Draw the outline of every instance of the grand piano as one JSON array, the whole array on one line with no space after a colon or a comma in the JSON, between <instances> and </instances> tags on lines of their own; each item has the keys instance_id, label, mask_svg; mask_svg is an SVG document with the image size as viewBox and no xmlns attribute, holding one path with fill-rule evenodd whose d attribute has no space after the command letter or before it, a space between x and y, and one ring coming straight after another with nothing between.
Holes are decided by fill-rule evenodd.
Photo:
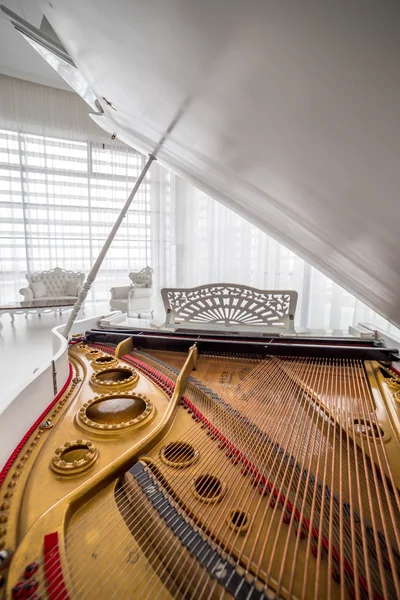
<instances>
[{"instance_id":1,"label":"grand piano","mask_svg":"<svg viewBox=\"0 0 400 600\"><path fill-rule=\"evenodd\" d=\"M398 347L374 336L336 338L263 335L178 327L173 331L104 328L95 320L71 324L66 338L56 330L57 351L52 365L14 399L0 417L3 443L0 483L0 591L3 597L60 600L140 598L219 599L392 599L400 597L400 376ZM399 8L398 2L280 2L256 0L175 0L71 2L41 2L45 17L40 30L3 7L17 31L81 93L93 118L104 130L158 160L287 245L395 325L399 325L398 206L399 171L396 157L400 155Z\"/></svg>"}]
</instances>

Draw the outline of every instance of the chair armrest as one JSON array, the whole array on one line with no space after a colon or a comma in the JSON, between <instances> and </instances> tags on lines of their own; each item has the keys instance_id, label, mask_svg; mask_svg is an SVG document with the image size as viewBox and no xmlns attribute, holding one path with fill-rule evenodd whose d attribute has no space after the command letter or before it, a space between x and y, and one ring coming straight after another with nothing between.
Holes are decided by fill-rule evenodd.
<instances>
[{"instance_id":1,"label":"chair armrest","mask_svg":"<svg viewBox=\"0 0 400 600\"><path fill-rule=\"evenodd\" d=\"M152 288L129 288L128 298L134 299L143 298L147 298L151 297L152 293Z\"/></svg>"},{"instance_id":2,"label":"chair armrest","mask_svg":"<svg viewBox=\"0 0 400 600\"><path fill-rule=\"evenodd\" d=\"M128 294L131 288L131 286L117 286L119 287L114 287L110 289L111 295L111 299L126 299L128 298Z\"/></svg>"},{"instance_id":3,"label":"chair armrest","mask_svg":"<svg viewBox=\"0 0 400 600\"><path fill-rule=\"evenodd\" d=\"M33 291L30 287L26 287L19 290L20 294L22 294L24 297L24 301L32 301L34 298Z\"/></svg>"}]
</instances>

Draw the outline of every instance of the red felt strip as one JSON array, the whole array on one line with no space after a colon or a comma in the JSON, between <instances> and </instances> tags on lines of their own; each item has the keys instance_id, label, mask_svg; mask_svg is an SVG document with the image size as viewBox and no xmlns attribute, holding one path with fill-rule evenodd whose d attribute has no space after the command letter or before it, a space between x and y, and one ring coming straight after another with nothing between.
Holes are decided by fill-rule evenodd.
<instances>
[{"instance_id":1,"label":"red felt strip","mask_svg":"<svg viewBox=\"0 0 400 600\"><path fill-rule=\"evenodd\" d=\"M58 542L58 532L54 532L44 536L44 572L46 581L49 600L69 600L69 596L63 578L59 551Z\"/></svg>"}]
</instances>

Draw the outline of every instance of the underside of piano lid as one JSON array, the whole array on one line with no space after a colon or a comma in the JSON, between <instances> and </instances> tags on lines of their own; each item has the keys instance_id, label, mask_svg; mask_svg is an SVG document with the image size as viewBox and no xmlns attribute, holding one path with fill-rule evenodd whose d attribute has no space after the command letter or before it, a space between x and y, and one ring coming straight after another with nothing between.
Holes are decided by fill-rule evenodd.
<instances>
[{"instance_id":1,"label":"underside of piano lid","mask_svg":"<svg viewBox=\"0 0 400 600\"><path fill-rule=\"evenodd\" d=\"M64 600L141 598L225 600L320 599L392 599L400 597L400 461L400 373L394 368L397 352L369 340L275 340L236 338L220 335L134 332L128 337L120 332L93 330L70 345L71 375L66 387L17 448L0 479L0 574L5 598Z\"/></svg>"},{"instance_id":2,"label":"underside of piano lid","mask_svg":"<svg viewBox=\"0 0 400 600\"><path fill-rule=\"evenodd\" d=\"M400 36L400 4L395 0L367 3L358 0L279 2L268 0L151 0L83 2L79 0L39 2L47 18L45 36L40 39L32 29L11 18L31 43L88 102L97 113L93 118L105 130L145 153L150 152L180 109L183 114L159 155L160 162L203 189L293 250L394 324L400 325L400 271L398 267L400 216L398 205L400 140ZM48 21L58 36L52 38Z\"/></svg>"}]
</instances>

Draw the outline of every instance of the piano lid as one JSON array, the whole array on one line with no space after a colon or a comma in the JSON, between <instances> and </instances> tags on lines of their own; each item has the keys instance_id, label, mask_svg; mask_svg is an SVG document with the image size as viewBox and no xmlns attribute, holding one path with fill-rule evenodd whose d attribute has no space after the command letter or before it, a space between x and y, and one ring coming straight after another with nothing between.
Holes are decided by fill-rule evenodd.
<instances>
[{"instance_id":1,"label":"piano lid","mask_svg":"<svg viewBox=\"0 0 400 600\"><path fill-rule=\"evenodd\" d=\"M397 0L366 3L361 0L338 0L334 2L254 0L120 0L91 2L54 0L40 4L55 31L105 111L94 118L106 130L140 150L150 152L182 104L187 108L159 156L160 162L185 177L293 250L393 323L400 326L399 211L400 157L400 4Z\"/></svg>"}]
</instances>

